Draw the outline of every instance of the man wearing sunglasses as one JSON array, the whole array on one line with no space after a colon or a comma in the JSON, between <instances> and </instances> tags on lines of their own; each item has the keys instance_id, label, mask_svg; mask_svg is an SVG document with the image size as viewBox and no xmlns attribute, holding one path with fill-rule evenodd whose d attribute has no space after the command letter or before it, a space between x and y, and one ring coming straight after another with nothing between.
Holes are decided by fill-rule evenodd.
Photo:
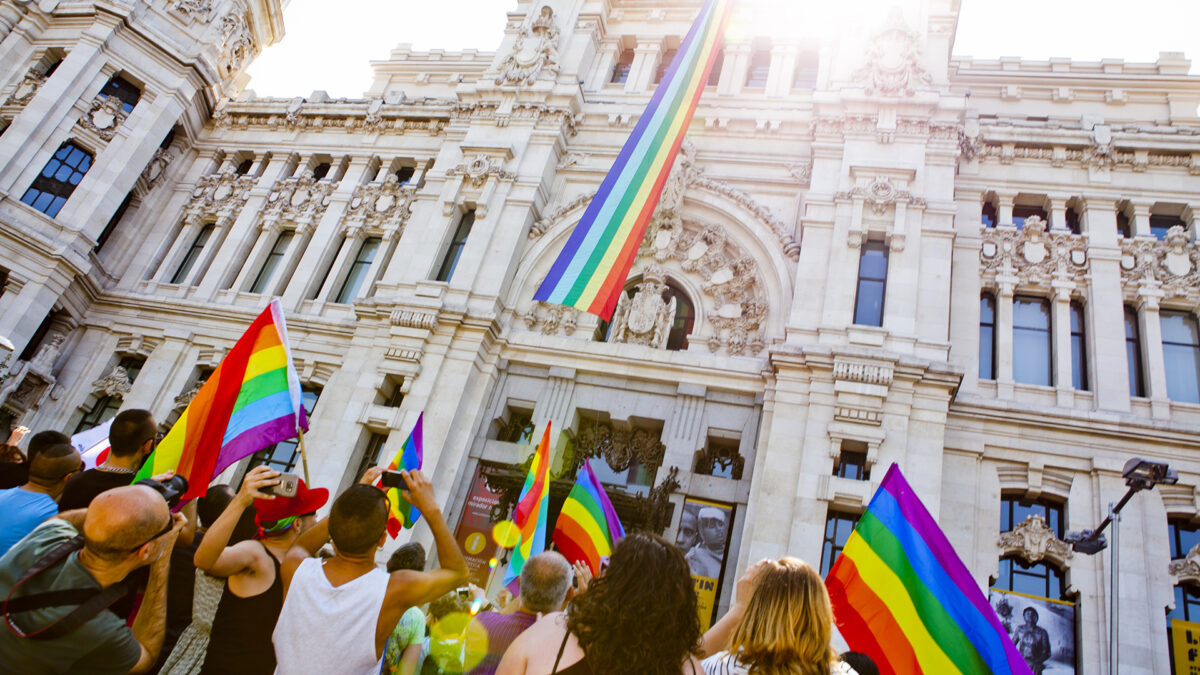
<instances>
[{"instance_id":1,"label":"man wearing sunglasses","mask_svg":"<svg viewBox=\"0 0 1200 675\"><path fill-rule=\"evenodd\" d=\"M111 489L97 496L88 509L65 512L41 525L0 558L0 602L4 602L4 627L0 627L0 671L30 673L143 673L153 667L163 640L166 613L165 588L170 558L167 554L186 521L181 515L172 515L163 497L150 487L134 485ZM117 588L134 570L149 566L149 577L143 602L132 627L103 607L92 612L84 611L94 597L116 597L106 589ZM69 590L74 603L20 603L21 598L51 598L44 594Z\"/></svg>"}]
</instances>

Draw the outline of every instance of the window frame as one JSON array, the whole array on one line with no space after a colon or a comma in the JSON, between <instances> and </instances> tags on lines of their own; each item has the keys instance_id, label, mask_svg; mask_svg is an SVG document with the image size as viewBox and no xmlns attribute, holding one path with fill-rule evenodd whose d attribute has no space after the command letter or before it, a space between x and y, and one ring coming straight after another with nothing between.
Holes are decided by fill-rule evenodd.
<instances>
[{"instance_id":1,"label":"window frame","mask_svg":"<svg viewBox=\"0 0 1200 675\"><path fill-rule=\"evenodd\" d=\"M634 49L621 48L618 52L612 70L611 70L607 84L625 84L628 80L636 54Z\"/></svg>"},{"instance_id":2,"label":"window frame","mask_svg":"<svg viewBox=\"0 0 1200 675\"><path fill-rule=\"evenodd\" d=\"M20 199L21 202L41 212L51 218L55 219L94 164L96 155L70 138L59 146L51 156ZM39 207L38 203L43 196L49 196L50 200ZM67 162L74 159L74 165ZM65 171L66 176L60 178Z\"/></svg>"},{"instance_id":3,"label":"window frame","mask_svg":"<svg viewBox=\"0 0 1200 675\"><path fill-rule=\"evenodd\" d=\"M185 283L195 264L199 259L211 236L215 229L215 223L206 223L201 227L184 257L168 283L177 284Z\"/></svg>"},{"instance_id":4,"label":"window frame","mask_svg":"<svg viewBox=\"0 0 1200 675\"><path fill-rule=\"evenodd\" d=\"M259 450L252 455L246 468L246 472L257 466L266 465L282 473L290 473L300 461L298 439L288 439ZM302 395L301 399L311 426L311 420L324 388L316 386L302 385ZM279 461L275 458L281 446L290 446L291 452L287 461Z\"/></svg>"},{"instance_id":5,"label":"window frame","mask_svg":"<svg viewBox=\"0 0 1200 675\"><path fill-rule=\"evenodd\" d=\"M820 568L820 573L823 578L827 576L833 565L844 549L850 535L860 519L861 515L835 509L831 504L827 511L823 533ZM840 544L838 541L842 532L841 526L848 524L849 529L844 531L845 535ZM831 522L834 526L834 530L830 531Z\"/></svg>"},{"instance_id":6,"label":"window frame","mask_svg":"<svg viewBox=\"0 0 1200 675\"><path fill-rule=\"evenodd\" d=\"M295 230L286 229L279 232L269 252L261 264L253 282L248 288L248 292L259 294L266 292L271 285L273 277L283 260L295 236Z\"/></svg>"},{"instance_id":7,"label":"window frame","mask_svg":"<svg viewBox=\"0 0 1200 675\"><path fill-rule=\"evenodd\" d=\"M1168 318L1177 316L1185 319L1192 329L1192 334L1196 336L1196 341L1190 344L1167 339L1167 330L1161 330L1164 365L1166 374L1166 385L1168 398L1174 402L1193 403L1200 403L1200 368L1196 368L1200 361L1200 325L1195 314L1186 310L1159 309L1160 324L1164 324ZM1173 365L1173 359L1169 357L1176 352L1173 348L1182 348L1191 349L1192 359L1191 367L1196 370L1195 379L1190 383L1192 388L1190 392L1191 396L1184 396L1182 391L1177 389L1172 393L1172 384L1179 381L1171 375L1182 373L1181 366L1188 364Z\"/></svg>"},{"instance_id":8,"label":"window frame","mask_svg":"<svg viewBox=\"0 0 1200 675\"><path fill-rule=\"evenodd\" d=\"M1088 366L1086 316L1083 303L1077 300L1072 300L1069 305L1069 325L1071 349L1072 385L1075 390L1082 391L1090 391L1090 384Z\"/></svg>"},{"instance_id":9,"label":"window frame","mask_svg":"<svg viewBox=\"0 0 1200 675\"><path fill-rule=\"evenodd\" d=\"M345 277L338 291L334 296L333 302L343 304L349 304L354 302L365 283L369 282L368 277L371 268L383 244L382 237L365 237L360 243L353 262L349 266ZM370 256L364 260L363 254L371 243L375 245L370 251Z\"/></svg>"},{"instance_id":10,"label":"window frame","mask_svg":"<svg viewBox=\"0 0 1200 675\"><path fill-rule=\"evenodd\" d=\"M1052 308L1048 299L1037 296L1018 295L1013 297L1013 323L1012 327L1013 335L1013 380L1018 383L1036 386L1055 386L1054 369L1054 352L1053 319ZM1019 379L1023 372L1018 366L1021 362L1021 353L1017 348L1017 336L1019 331L1045 333L1046 377L1046 382L1038 382ZM1019 325L1017 317L1019 305L1033 301L1042 306L1046 320L1045 329L1036 327Z\"/></svg>"},{"instance_id":11,"label":"window frame","mask_svg":"<svg viewBox=\"0 0 1200 675\"><path fill-rule=\"evenodd\" d=\"M986 380L995 380L997 367L996 313L997 305L995 293L991 291L982 291L980 299L980 320L978 378ZM989 323L984 321L984 303L990 303L991 318ZM985 343L988 368L986 375L984 371ZM985 340L985 330L988 331L989 337Z\"/></svg>"},{"instance_id":12,"label":"window frame","mask_svg":"<svg viewBox=\"0 0 1200 675\"><path fill-rule=\"evenodd\" d=\"M130 115L140 100L142 93L141 88L118 73L112 76L102 88L98 95L107 98L114 95L121 103L121 109L125 115Z\"/></svg>"},{"instance_id":13,"label":"window frame","mask_svg":"<svg viewBox=\"0 0 1200 675\"><path fill-rule=\"evenodd\" d=\"M461 214L452 239L443 258L435 279L437 281L449 283L456 269L476 219L476 210L472 207Z\"/></svg>"},{"instance_id":14,"label":"window frame","mask_svg":"<svg viewBox=\"0 0 1200 675\"><path fill-rule=\"evenodd\" d=\"M1146 398L1147 393L1139 313L1133 306L1126 304L1124 307L1125 337L1127 365L1131 397Z\"/></svg>"},{"instance_id":15,"label":"window frame","mask_svg":"<svg viewBox=\"0 0 1200 675\"><path fill-rule=\"evenodd\" d=\"M853 325L882 327L886 304L886 291L890 252L888 245L884 242L868 240L862 243L856 283L856 290L855 303L853 311ZM878 284L879 290L878 315L874 323L859 319L869 319L873 317L859 316L862 305L864 285ZM864 276L864 265L869 254L876 252L882 254L883 270L882 278Z\"/></svg>"}]
</instances>

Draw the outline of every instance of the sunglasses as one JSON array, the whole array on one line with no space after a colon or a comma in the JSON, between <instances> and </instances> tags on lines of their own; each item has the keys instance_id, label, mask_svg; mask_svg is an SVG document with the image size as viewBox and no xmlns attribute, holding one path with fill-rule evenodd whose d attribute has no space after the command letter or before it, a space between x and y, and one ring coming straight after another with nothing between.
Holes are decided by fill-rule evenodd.
<instances>
[{"instance_id":1,"label":"sunglasses","mask_svg":"<svg viewBox=\"0 0 1200 675\"><path fill-rule=\"evenodd\" d=\"M141 548L170 532L174 526L174 519L169 514L167 525L159 532L143 543L130 549L130 552L136 552Z\"/></svg>"}]
</instances>

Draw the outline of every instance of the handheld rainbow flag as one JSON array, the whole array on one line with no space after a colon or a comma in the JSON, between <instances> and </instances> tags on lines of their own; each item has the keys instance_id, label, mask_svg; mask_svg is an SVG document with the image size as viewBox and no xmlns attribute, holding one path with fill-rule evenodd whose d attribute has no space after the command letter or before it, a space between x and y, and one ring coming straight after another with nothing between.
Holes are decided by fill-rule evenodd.
<instances>
[{"instance_id":1,"label":"handheld rainbow flag","mask_svg":"<svg viewBox=\"0 0 1200 675\"><path fill-rule=\"evenodd\" d=\"M546 430L536 452L517 504L514 523L520 534L517 544L514 548L503 583L515 594L519 594L519 588L516 583L526 560L545 550L547 515L549 509L550 431L551 423L547 422Z\"/></svg>"},{"instance_id":2,"label":"handheld rainbow flag","mask_svg":"<svg viewBox=\"0 0 1200 675\"><path fill-rule=\"evenodd\" d=\"M893 463L826 579L838 628L852 650L867 653L883 673L1032 674L986 599L945 536L906 481L897 466Z\"/></svg>"},{"instance_id":3,"label":"handheld rainbow flag","mask_svg":"<svg viewBox=\"0 0 1200 675\"><path fill-rule=\"evenodd\" d=\"M308 428L299 380L291 359L283 313L276 298L255 320L200 389L181 416L142 467L135 481L172 470L188 479L189 487L184 499L198 498L205 494L213 477L238 460L275 443L295 437Z\"/></svg>"},{"instance_id":4,"label":"handheld rainbow flag","mask_svg":"<svg viewBox=\"0 0 1200 675\"><path fill-rule=\"evenodd\" d=\"M712 68L733 0L707 0L643 113L593 199L534 296L536 300L565 305L610 319L646 230Z\"/></svg>"},{"instance_id":5,"label":"handheld rainbow flag","mask_svg":"<svg viewBox=\"0 0 1200 675\"><path fill-rule=\"evenodd\" d=\"M414 427L403 446L389 464L386 470L391 471L405 470L410 471L423 468L423 411L419 416ZM401 530L413 527L421 515L420 511L402 497L399 488L391 488L386 490L389 506L387 530L390 537L394 540ZM376 485L382 487L381 479Z\"/></svg>"},{"instance_id":6,"label":"handheld rainbow flag","mask_svg":"<svg viewBox=\"0 0 1200 675\"><path fill-rule=\"evenodd\" d=\"M558 550L571 562L586 561L594 575L599 574L601 559L612 554L617 542L625 535L623 527L601 484L594 474L589 462L585 460L584 470L580 471L575 484L564 502L552 538Z\"/></svg>"}]
</instances>

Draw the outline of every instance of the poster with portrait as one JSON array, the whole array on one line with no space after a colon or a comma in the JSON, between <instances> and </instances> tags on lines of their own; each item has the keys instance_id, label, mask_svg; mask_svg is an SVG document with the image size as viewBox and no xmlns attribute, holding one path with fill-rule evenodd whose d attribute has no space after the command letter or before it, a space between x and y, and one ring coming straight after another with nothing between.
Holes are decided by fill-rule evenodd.
<instances>
[{"instance_id":1,"label":"poster with portrait","mask_svg":"<svg viewBox=\"0 0 1200 675\"><path fill-rule=\"evenodd\" d=\"M733 505L687 497L684 501L682 514L675 543L684 553L690 569L698 597L698 608L702 631L710 627L720 590L720 581L723 575L734 512Z\"/></svg>"},{"instance_id":2,"label":"poster with portrait","mask_svg":"<svg viewBox=\"0 0 1200 675\"><path fill-rule=\"evenodd\" d=\"M1076 674L1075 639L1076 608L1074 603L995 589L989 589L989 602L998 615L1001 623L1035 675L1072 675Z\"/></svg>"}]
</instances>

